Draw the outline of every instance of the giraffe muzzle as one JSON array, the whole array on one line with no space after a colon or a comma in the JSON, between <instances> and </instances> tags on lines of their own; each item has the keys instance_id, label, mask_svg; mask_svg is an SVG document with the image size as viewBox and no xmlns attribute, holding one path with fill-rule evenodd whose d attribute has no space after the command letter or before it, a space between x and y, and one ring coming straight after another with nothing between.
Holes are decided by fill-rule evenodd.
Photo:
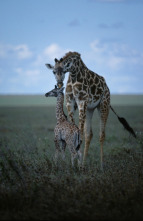
<instances>
[{"instance_id":1,"label":"giraffe muzzle","mask_svg":"<svg viewBox=\"0 0 143 221\"><path fill-rule=\"evenodd\" d=\"M64 87L63 86L63 82L58 82L57 84L58 88Z\"/></svg>"}]
</instances>

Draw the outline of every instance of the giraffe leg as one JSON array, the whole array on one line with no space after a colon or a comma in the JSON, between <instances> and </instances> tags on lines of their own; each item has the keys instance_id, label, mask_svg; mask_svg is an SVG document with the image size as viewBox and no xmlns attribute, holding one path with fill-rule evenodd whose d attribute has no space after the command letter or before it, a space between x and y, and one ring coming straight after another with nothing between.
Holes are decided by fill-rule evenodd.
<instances>
[{"instance_id":1,"label":"giraffe leg","mask_svg":"<svg viewBox=\"0 0 143 221\"><path fill-rule=\"evenodd\" d=\"M76 156L76 154L72 153L71 156L72 167L74 168L74 163Z\"/></svg>"},{"instance_id":2,"label":"giraffe leg","mask_svg":"<svg viewBox=\"0 0 143 221\"><path fill-rule=\"evenodd\" d=\"M63 139L61 142L62 150L62 159L65 160L65 155L66 143Z\"/></svg>"},{"instance_id":3,"label":"giraffe leg","mask_svg":"<svg viewBox=\"0 0 143 221\"><path fill-rule=\"evenodd\" d=\"M81 102L78 107L79 111L79 127L81 136L81 140L83 140L84 126L86 117L87 103L85 102Z\"/></svg>"},{"instance_id":4,"label":"giraffe leg","mask_svg":"<svg viewBox=\"0 0 143 221\"><path fill-rule=\"evenodd\" d=\"M60 143L57 137L56 136L54 141L55 143L55 149L56 147L55 154L55 160L57 164L57 161L61 152L60 145Z\"/></svg>"},{"instance_id":5,"label":"giraffe leg","mask_svg":"<svg viewBox=\"0 0 143 221\"><path fill-rule=\"evenodd\" d=\"M109 104L108 106L107 102L103 102L100 104L100 108L99 106L98 110L100 117L100 151L101 165L101 169L103 169L103 145L105 138L105 129L108 116L109 112Z\"/></svg>"},{"instance_id":6,"label":"giraffe leg","mask_svg":"<svg viewBox=\"0 0 143 221\"><path fill-rule=\"evenodd\" d=\"M80 150L78 150L77 154L78 160L78 164L79 168L80 168L82 161L82 154Z\"/></svg>"},{"instance_id":7,"label":"giraffe leg","mask_svg":"<svg viewBox=\"0 0 143 221\"><path fill-rule=\"evenodd\" d=\"M78 149L78 152L75 148L75 146L73 140L67 141L68 144L67 145L71 154L71 159L72 167L74 167L75 160L77 157L78 163L79 169L81 164L82 160L81 162L82 155L80 149Z\"/></svg>"},{"instance_id":8,"label":"giraffe leg","mask_svg":"<svg viewBox=\"0 0 143 221\"><path fill-rule=\"evenodd\" d=\"M76 104L72 94L71 96L66 95L66 106L68 113L68 115L70 119L70 121L74 123L74 115Z\"/></svg>"},{"instance_id":9,"label":"giraffe leg","mask_svg":"<svg viewBox=\"0 0 143 221\"><path fill-rule=\"evenodd\" d=\"M85 144L84 153L83 160L83 164L85 163L88 152L89 147L91 140L93 136L92 129L92 119L94 110L87 110L85 123L84 127L85 137Z\"/></svg>"},{"instance_id":10,"label":"giraffe leg","mask_svg":"<svg viewBox=\"0 0 143 221\"><path fill-rule=\"evenodd\" d=\"M80 170L81 165L81 161L82 163L81 158L82 156L81 151L75 152L77 151L71 153L71 159L73 169L74 167L74 163L76 158L78 161L78 166Z\"/></svg>"},{"instance_id":11,"label":"giraffe leg","mask_svg":"<svg viewBox=\"0 0 143 221\"><path fill-rule=\"evenodd\" d=\"M76 151L74 146L73 145L72 143L71 145L70 143L69 148L71 155L71 159L72 167L74 167L74 163L75 159L77 156L77 151Z\"/></svg>"},{"instance_id":12,"label":"giraffe leg","mask_svg":"<svg viewBox=\"0 0 143 221\"><path fill-rule=\"evenodd\" d=\"M73 118L74 112L70 105L66 105L68 113L68 115L71 123L72 121L74 124L74 116Z\"/></svg>"}]
</instances>

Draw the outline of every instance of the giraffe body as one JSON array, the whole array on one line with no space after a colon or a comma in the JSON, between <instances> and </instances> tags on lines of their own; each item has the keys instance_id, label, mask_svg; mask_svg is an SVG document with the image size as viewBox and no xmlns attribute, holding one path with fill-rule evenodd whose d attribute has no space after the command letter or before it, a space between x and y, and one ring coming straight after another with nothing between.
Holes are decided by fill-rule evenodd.
<instances>
[{"instance_id":1,"label":"giraffe body","mask_svg":"<svg viewBox=\"0 0 143 221\"><path fill-rule=\"evenodd\" d=\"M81 133L81 137L83 140L83 132L85 135L85 146L84 151L83 162L85 162L91 140L93 135L92 130L92 118L95 108L97 108L99 113L100 119L100 136L101 158L101 167L103 163L103 145L105 137L105 128L109 112L110 106L110 92L108 87L104 78L96 73L88 69L82 60L79 53L75 52L68 52L64 57L59 60L55 59L55 66L48 64L46 66L51 69L53 69L57 82L58 87L63 82L64 78L66 72L69 72L69 75L66 87L66 105L71 122L75 122L73 117L75 109L78 107L79 113L79 128Z\"/></svg>"},{"instance_id":2,"label":"giraffe body","mask_svg":"<svg viewBox=\"0 0 143 221\"><path fill-rule=\"evenodd\" d=\"M55 138L55 148L56 146L55 159L56 157L56 160L61 152L64 159L64 152L67 145L71 154L71 159L73 167L74 165L74 159L77 158L78 158L78 162L80 166L81 161L80 142L81 144L80 136L80 132L78 127L73 123L68 121L68 120L63 110L64 96L63 92L63 88L59 89L56 86L53 90L45 94L46 97L48 97L52 96L57 97L56 114L57 123L55 129L54 128Z\"/></svg>"},{"instance_id":3,"label":"giraffe body","mask_svg":"<svg viewBox=\"0 0 143 221\"><path fill-rule=\"evenodd\" d=\"M69 75L66 87L66 105L71 122L75 122L73 117L75 109L78 107L79 113L79 127L82 140L83 138L83 131L85 135L85 146L84 151L83 162L85 162L91 140L93 135L92 130L92 117L95 109L97 108L99 113L100 119L100 138L101 160L101 168L103 168L103 145L105 137L105 128L109 112L109 109L111 109L117 117L119 121L124 127L132 136L136 138L136 135L134 131L130 126L126 120L118 115L110 104L110 92L108 87L104 78L96 73L88 69L82 60L79 53L75 52L68 52L64 57L59 60L55 59L55 64L53 67L50 63L45 65L49 68L52 69L57 81L57 86L60 88L63 84L66 72L69 72Z\"/></svg>"}]
</instances>

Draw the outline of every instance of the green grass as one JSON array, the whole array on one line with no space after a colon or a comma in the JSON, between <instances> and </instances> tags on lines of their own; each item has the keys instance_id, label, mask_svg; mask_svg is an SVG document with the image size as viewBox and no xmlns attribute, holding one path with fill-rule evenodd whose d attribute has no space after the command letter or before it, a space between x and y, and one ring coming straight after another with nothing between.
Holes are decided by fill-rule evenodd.
<instances>
[{"instance_id":1,"label":"green grass","mask_svg":"<svg viewBox=\"0 0 143 221\"><path fill-rule=\"evenodd\" d=\"M134 106L143 105L143 95L111 95L111 104L116 105L126 105L124 106L132 105Z\"/></svg>"},{"instance_id":2,"label":"green grass","mask_svg":"<svg viewBox=\"0 0 143 221\"><path fill-rule=\"evenodd\" d=\"M55 105L56 103L56 99L54 98L49 98L47 99L44 95L44 94L42 95L0 95L0 107L12 107L10 106L15 107L23 106L21 107L34 106L48 106Z\"/></svg>"},{"instance_id":3,"label":"green grass","mask_svg":"<svg viewBox=\"0 0 143 221\"><path fill-rule=\"evenodd\" d=\"M138 136L137 140L131 137L123 128L114 114L110 111L106 129L106 140L104 146L104 159L105 167L104 172L100 170L99 126L99 121L97 111L95 111L93 122L93 128L94 136L90 146L86 166L83 170L71 167L70 156L67 148L66 153L66 157L65 161L60 160L56 166L54 159L55 146L54 148L54 128L56 123L55 114L55 106L42 106L25 106L21 107L11 106L1 106L0 111L0 208L0 220L7 220L66 220L143 220L142 210L143 206L143 120L142 116L143 110L143 106L115 106L115 109L119 115L126 118L126 119L134 129ZM77 112L75 116L77 123L78 119Z\"/></svg>"},{"instance_id":4,"label":"green grass","mask_svg":"<svg viewBox=\"0 0 143 221\"><path fill-rule=\"evenodd\" d=\"M56 104L56 99L54 98L49 98L47 99L44 95L0 95L0 107L5 106L26 106L52 106ZM143 105L143 95L111 95L111 105L122 105L126 106L130 105L134 106L139 105Z\"/></svg>"}]
</instances>

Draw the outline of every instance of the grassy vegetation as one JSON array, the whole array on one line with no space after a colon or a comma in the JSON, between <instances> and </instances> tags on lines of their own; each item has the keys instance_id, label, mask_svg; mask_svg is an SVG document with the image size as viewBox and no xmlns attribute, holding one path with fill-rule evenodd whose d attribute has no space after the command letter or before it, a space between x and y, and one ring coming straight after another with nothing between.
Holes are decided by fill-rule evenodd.
<instances>
[{"instance_id":1,"label":"grassy vegetation","mask_svg":"<svg viewBox=\"0 0 143 221\"><path fill-rule=\"evenodd\" d=\"M7 220L74 220L143 220L143 215L142 211L143 205L143 121L142 115L143 111L143 106L115 106L115 109L119 115L125 117L137 133L137 141L133 138L124 130L114 114L110 112L106 130L106 141L104 147L104 157L105 167L104 172L100 170L99 126L98 114L95 112L93 123L94 136L89 151L87 162L85 169L80 171L78 168L71 168L70 153L66 149L66 157L65 161L59 161L57 166L54 161L54 129L56 121L55 116L55 106L48 106L18 107L0 107L0 206L0 220ZM76 112L76 122L78 121Z\"/></svg>"},{"instance_id":2,"label":"grassy vegetation","mask_svg":"<svg viewBox=\"0 0 143 221\"><path fill-rule=\"evenodd\" d=\"M55 98L48 98L48 101L46 98L43 92L43 95L0 95L0 107L2 106L9 107L18 106L16 107L22 106L26 107L27 106L51 106L55 105L56 101ZM130 105L134 106L139 105L143 105L143 95L111 95L111 101L112 105L122 105L126 106Z\"/></svg>"}]
</instances>

